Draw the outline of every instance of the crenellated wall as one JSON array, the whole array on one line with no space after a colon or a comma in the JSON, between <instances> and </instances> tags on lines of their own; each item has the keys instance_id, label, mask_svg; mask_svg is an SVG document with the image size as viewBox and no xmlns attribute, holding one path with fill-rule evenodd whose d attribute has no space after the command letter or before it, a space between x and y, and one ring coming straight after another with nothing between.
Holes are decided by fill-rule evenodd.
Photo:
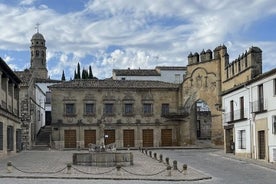
<instances>
[{"instance_id":1,"label":"crenellated wall","mask_svg":"<svg viewBox=\"0 0 276 184\"><path fill-rule=\"evenodd\" d=\"M229 56L227 52L227 47L224 45L215 48L213 52L209 49L207 51L203 50L199 55L197 52L189 54L188 59L188 66L196 65L206 62L219 61L220 69L218 72L220 72L222 85L222 92L235 86L243 83L257 76L262 73L262 49L253 46L243 53L237 58L230 62L229 61ZM196 67L191 67L194 68Z\"/></svg>"},{"instance_id":2,"label":"crenellated wall","mask_svg":"<svg viewBox=\"0 0 276 184\"><path fill-rule=\"evenodd\" d=\"M247 51L246 51L240 55L237 59L235 59L230 63L226 63L224 70L224 75L222 76L223 80L222 91L228 90L229 89L235 86L240 85L247 81L252 79L261 74L262 74L262 51L260 48L256 47L252 47Z\"/></svg>"},{"instance_id":3,"label":"crenellated wall","mask_svg":"<svg viewBox=\"0 0 276 184\"><path fill-rule=\"evenodd\" d=\"M196 53L190 53L188 57L187 74L182 85L182 96L181 104L186 111L190 113L186 123L181 126L181 143L190 143L194 142L196 138L195 133L196 133L195 128L194 116L192 111L192 107L198 99L205 101L209 106L212 116L212 131L211 139L214 144L221 144L223 141L223 129L221 121L221 93L238 85L241 85L245 82L252 79L262 73L262 51L257 47L252 47L233 61L229 63L229 57L226 46L222 45L215 48L212 52L209 48L207 51L203 50L200 54Z\"/></svg>"}]
</instances>

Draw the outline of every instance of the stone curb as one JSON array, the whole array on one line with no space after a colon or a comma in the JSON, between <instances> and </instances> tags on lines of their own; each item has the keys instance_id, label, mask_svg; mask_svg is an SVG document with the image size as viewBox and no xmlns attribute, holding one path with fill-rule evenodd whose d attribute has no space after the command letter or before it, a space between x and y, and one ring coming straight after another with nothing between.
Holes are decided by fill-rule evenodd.
<instances>
[{"instance_id":1,"label":"stone curb","mask_svg":"<svg viewBox=\"0 0 276 184\"><path fill-rule=\"evenodd\" d=\"M79 177L71 176L73 177L55 176L0 176L0 178L10 178L27 179L70 179L87 180L130 180L147 181L170 181L174 182L181 181L195 181L208 180L213 178L211 177L205 177L190 179L172 179L151 178L133 178L115 177L111 177L107 178L103 177Z\"/></svg>"}]
</instances>

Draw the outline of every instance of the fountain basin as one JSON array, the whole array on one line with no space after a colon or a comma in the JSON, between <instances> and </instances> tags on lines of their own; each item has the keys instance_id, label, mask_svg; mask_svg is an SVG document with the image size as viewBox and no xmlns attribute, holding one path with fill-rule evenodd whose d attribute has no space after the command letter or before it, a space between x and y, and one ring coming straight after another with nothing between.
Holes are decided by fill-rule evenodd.
<instances>
[{"instance_id":1,"label":"fountain basin","mask_svg":"<svg viewBox=\"0 0 276 184\"><path fill-rule=\"evenodd\" d=\"M125 166L133 165L133 154L129 152L90 152L88 153L73 153L73 165L95 166L106 167L110 167L118 165Z\"/></svg>"}]
</instances>

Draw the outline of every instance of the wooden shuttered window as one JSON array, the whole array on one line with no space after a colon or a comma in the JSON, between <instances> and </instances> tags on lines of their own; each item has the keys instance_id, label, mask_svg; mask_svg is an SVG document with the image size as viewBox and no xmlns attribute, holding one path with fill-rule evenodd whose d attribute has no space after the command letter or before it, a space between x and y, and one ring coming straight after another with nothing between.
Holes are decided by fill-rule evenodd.
<instances>
[{"instance_id":1,"label":"wooden shuttered window","mask_svg":"<svg viewBox=\"0 0 276 184\"><path fill-rule=\"evenodd\" d=\"M3 124L4 123L0 122L0 150L3 150Z\"/></svg>"}]
</instances>

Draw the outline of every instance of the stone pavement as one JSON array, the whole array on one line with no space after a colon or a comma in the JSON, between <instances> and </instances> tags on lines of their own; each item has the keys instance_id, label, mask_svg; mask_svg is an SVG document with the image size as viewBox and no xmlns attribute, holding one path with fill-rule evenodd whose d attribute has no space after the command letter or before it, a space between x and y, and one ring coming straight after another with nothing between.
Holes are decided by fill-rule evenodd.
<instances>
[{"instance_id":1,"label":"stone pavement","mask_svg":"<svg viewBox=\"0 0 276 184\"><path fill-rule=\"evenodd\" d=\"M120 171L117 171L116 167L107 167L85 166L78 166L72 165L70 172L68 174L67 165L68 163L72 163L72 154L78 152L88 152L86 151L61 151L51 150L47 151L24 151L15 155L0 159L0 178L51 178L74 179L98 179L129 180L142 180L165 181L194 181L211 179L211 177L189 166L185 175L182 171L182 166L178 165L178 170L171 170L171 174L170 176L165 163L153 158L154 152L152 150L152 156L150 156L149 151L147 153L139 151L132 151L134 158L134 165L130 166L122 167ZM7 165L9 161L13 164L9 173ZM172 167L172 160L170 160L170 164ZM159 158L158 153L156 158Z\"/></svg>"},{"instance_id":2,"label":"stone pavement","mask_svg":"<svg viewBox=\"0 0 276 184\"><path fill-rule=\"evenodd\" d=\"M271 169L276 170L276 163L268 163L267 161L263 160L258 160L249 158L239 157L231 153L224 153L224 150L220 150L214 153L222 157L230 159L233 159L246 162L249 163L257 165L261 167L263 167Z\"/></svg>"}]
</instances>

